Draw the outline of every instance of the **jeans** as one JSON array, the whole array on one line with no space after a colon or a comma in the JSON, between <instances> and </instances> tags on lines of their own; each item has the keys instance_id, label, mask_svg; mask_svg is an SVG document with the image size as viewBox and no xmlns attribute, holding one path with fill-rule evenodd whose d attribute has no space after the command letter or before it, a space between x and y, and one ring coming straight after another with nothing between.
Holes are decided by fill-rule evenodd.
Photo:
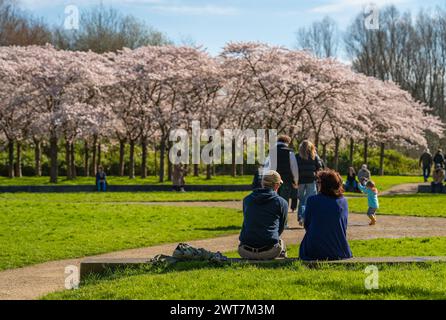
<instances>
[{"instance_id":1,"label":"jeans","mask_svg":"<svg viewBox=\"0 0 446 320\"><path fill-rule=\"evenodd\" d=\"M289 204L289 200L291 197L293 188L292 183L288 182L284 182L280 187L278 191L278 195L284 199L286 200L287 204ZM288 224L288 215L287 215L285 223L286 227Z\"/></svg>"},{"instance_id":2,"label":"jeans","mask_svg":"<svg viewBox=\"0 0 446 320\"><path fill-rule=\"evenodd\" d=\"M298 196L299 202L298 215L298 219L303 219L305 218L304 214L305 214L304 209L306 205L307 200L309 197L317 194L317 189L316 184L314 181L313 183L305 184L300 184L298 188Z\"/></svg>"},{"instance_id":3,"label":"jeans","mask_svg":"<svg viewBox=\"0 0 446 320\"><path fill-rule=\"evenodd\" d=\"M352 182L346 181L346 182L344 186L345 191L350 192L357 192L358 190L358 183L356 180Z\"/></svg>"},{"instance_id":4,"label":"jeans","mask_svg":"<svg viewBox=\"0 0 446 320\"><path fill-rule=\"evenodd\" d=\"M427 181L429 179L431 172L431 168L428 166L423 166L423 176L425 181Z\"/></svg>"},{"instance_id":5,"label":"jeans","mask_svg":"<svg viewBox=\"0 0 446 320\"><path fill-rule=\"evenodd\" d=\"M97 182L97 187L99 192L101 191L105 192L106 190L106 182Z\"/></svg>"}]
</instances>

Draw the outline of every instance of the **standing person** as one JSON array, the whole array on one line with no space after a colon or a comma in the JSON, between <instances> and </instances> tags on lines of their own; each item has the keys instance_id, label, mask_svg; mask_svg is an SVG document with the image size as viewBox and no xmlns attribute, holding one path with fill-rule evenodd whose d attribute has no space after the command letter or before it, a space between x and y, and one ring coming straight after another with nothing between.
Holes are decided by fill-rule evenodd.
<instances>
[{"instance_id":1,"label":"standing person","mask_svg":"<svg viewBox=\"0 0 446 320\"><path fill-rule=\"evenodd\" d=\"M182 164L175 164L173 167L172 174L172 178L173 190L176 191L181 192L185 192L185 177L186 169L184 165Z\"/></svg>"},{"instance_id":2,"label":"standing person","mask_svg":"<svg viewBox=\"0 0 446 320\"><path fill-rule=\"evenodd\" d=\"M305 217L305 208L307 200L310 197L317 194L317 186L316 184L317 172L323 169L322 162L318 155L317 156L315 145L308 140L304 140L300 145L298 154L296 154L296 158L299 172L298 189L298 199L299 203L298 208L298 219L299 225L303 226Z\"/></svg>"},{"instance_id":3,"label":"standing person","mask_svg":"<svg viewBox=\"0 0 446 320\"><path fill-rule=\"evenodd\" d=\"M442 165L438 164L435 169L433 175L433 181L431 184L431 192L434 193L443 193L444 188L443 183L443 182L445 179L445 170L440 166Z\"/></svg>"},{"instance_id":4,"label":"standing person","mask_svg":"<svg viewBox=\"0 0 446 320\"><path fill-rule=\"evenodd\" d=\"M361 185L365 185L366 182L371 179L371 174L369 170L368 169L366 164L363 164L361 168L358 173L358 178Z\"/></svg>"},{"instance_id":5,"label":"standing person","mask_svg":"<svg viewBox=\"0 0 446 320\"><path fill-rule=\"evenodd\" d=\"M279 196L281 196L288 204L292 194L293 189L297 188L297 186L299 179L299 171L297 161L293 150L288 146L291 142L291 137L284 135L280 135L277 140L276 151L276 159L271 159L271 154L267 159L264 166L264 171L274 170L275 169L280 175L283 182L278 191ZM276 168L273 168L274 164Z\"/></svg>"},{"instance_id":6,"label":"standing person","mask_svg":"<svg viewBox=\"0 0 446 320\"><path fill-rule=\"evenodd\" d=\"M99 192L101 191L105 192L106 191L107 179L106 174L102 166L99 166L96 175L96 183L97 189Z\"/></svg>"},{"instance_id":7,"label":"standing person","mask_svg":"<svg viewBox=\"0 0 446 320\"><path fill-rule=\"evenodd\" d=\"M375 183L370 180L365 182L365 186L361 184L359 186L360 190L367 195L368 199L368 207L367 216L369 217L370 221L369 225L375 225L377 221L376 217L376 213L379 208L378 193L378 188L377 190Z\"/></svg>"},{"instance_id":8,"label":"standing person","mask_svg":"<svg viewBox=\"0 0 446 320\"><path fill-rule=\"evenodd\" d=\"M299 253L299 258L306 261L325 260L338 260L352 258L352 253L347 240L348 212L348 203L343 194L344 193L342 179L338 172L331 170L323 170L318 173L318 184L319 194L308 198L304 225L306 233L301 243Z\"/></svg>"},{"instance_id":9,"label":"standing person","mask_svg":"<svg viewBox=\"0 0 446 320\"><path fill-rule=\"evenodd\" d=\"M433 159L433 161L436 168L438 166L436 165L441 165L441 166L444 170L445 166L445 157L442 151L442 149L439 149L435 155Z\"/></svg>"},{"instance_id":10,"label":"standing person","mask_svg":"<svg viewBox=\"0 0 446 320\"><path fill-rule=\"evenodd\" d=\"M358 192L359 190L358 186L358 182L356 179L356 172L354 168L349 166L347 178L346 182L344 186L345 191L350 192Z\"/></svg>"},{"instance_id":11,"label":"standing person","mask_svg":"<svg viewBox=\"0 0 446 320\"><path fill-rule=\"evenodd\" d=\"M276 193L283 182L279 174L275 171L268 171L263 173L261 182L262 188L256 189L243 200L243 224L239 239L240 243L238 250L240 256L245 259L258 260L267 260L274 259L281 256L286 258L286 247L284 242L280 237L284 230L288 211L288 203Z\"/></svg>"},{"instance_id":12,"label":"standing person","mask_svg":"<svg viewBox=\"0 0 446 320\"><path fill-rule=\"evenodd\" d=\"M420 156L419 164L420 168L421 166L423 171L424 182L428 182L429 177L430 177L432 165L433 163L433 158L428 148L427 148L424 153Z\"/></svg>"}]
</instances>

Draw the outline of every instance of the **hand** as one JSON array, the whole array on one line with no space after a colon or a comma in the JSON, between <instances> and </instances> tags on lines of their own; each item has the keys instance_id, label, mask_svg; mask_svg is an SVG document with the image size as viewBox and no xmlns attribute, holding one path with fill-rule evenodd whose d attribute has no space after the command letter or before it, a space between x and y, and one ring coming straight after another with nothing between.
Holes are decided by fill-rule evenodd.
<instances>
[{"instance_id":1,"label":"hand","mask_svg":"<svg viewBox=\"0 0 446 320\"><path fill-rule=\"evenodd\" d=\"M298 189L298 183L292 183L292 187L295 189Z\"/></svg>"}]
</instances>

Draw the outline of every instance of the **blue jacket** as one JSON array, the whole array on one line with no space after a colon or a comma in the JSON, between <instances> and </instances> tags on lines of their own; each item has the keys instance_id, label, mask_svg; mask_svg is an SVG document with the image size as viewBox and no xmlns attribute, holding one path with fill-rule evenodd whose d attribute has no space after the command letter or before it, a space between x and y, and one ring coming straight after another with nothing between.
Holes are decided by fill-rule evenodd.
<instances>
[{"instance_id":1,"label":"blue jacket","mask_svg":"<svg viewBox=\"0 0 446 320\"><path fill-rule=\"evenodd\" d=\"M360 184L358 185L360 190L367 195L368 201L368 206L371 208L378 209L379 207L378 194L373 191L370 189Z\"/></svg>"},{"instance_id":2,"label":"blue jacket","mask_svg":"<svg viewBox=\"0 0 446 320\"><path fill-rule=\"evenodd\" d=\"M271 189L264 188L255 190L243 200L243 211L244 219L242 228L239 239L241 244L247 245L254 248L260 248L277 244L284 229L285 224L288 211L288 206L287 202Z\"/></svg>"},{"instance_id":3,"label":"blue jacket","mask_svg":"<svg viewBox=\"0 0 446 320\"><path fill-rule=\"evenodd\" d=\"M329 197L321 194L308 198L306 207L304 225L306 233L300 247L299 257L303 260L309 261L316 260L338 260L347 259L352 257L352 253L347 240L348 205L347 200L343 197L338 199Z\"/></svg>"}]
</instances>

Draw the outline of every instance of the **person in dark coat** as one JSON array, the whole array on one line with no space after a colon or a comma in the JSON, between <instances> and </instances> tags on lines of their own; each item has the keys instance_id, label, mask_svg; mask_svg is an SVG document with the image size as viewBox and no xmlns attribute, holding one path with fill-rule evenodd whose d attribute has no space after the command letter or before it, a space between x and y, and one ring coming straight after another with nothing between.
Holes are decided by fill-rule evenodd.
<instances>
[{"instance_id":1,"label":"person in dark coat","mask_svg":"<svg viewBox=\"0 0 446 320\"><path fill-rule=\"evenodd\" d=\"M301 243L299 254L300 259L307 261L324 260L338 260L347 259L352 257L352 253L347 240L348 210L348 204L342 193L344 193L341 176L336 172L332 170L325 170L318 173L318 184L319 194L311 197L307 200L306 213L304 224L306 233Z\"/></svg>"},{"instance_id":2,"label":"person in dark coat","mask_svg":"<svg viewBox=\"0 0 446 320\"><path fill-rule=\"evenodd\" d=\"M445 157L441 149L439 149L435 155L433 159L433 161L436 168L439 164L444 170L445 166Z\"/></svg>"},{"instance_id":3,"label":"person in dark coat","mask_svg":"<svg viewBox=\"0 0 446 320\"><path fill-rule=\"evenodd\" d=\"M420 156L419 164L420 168L421 166L423 171L424 182L428 182L429 177L430 177L432 165L433 165L433 158L429 150L430 149L426 149L424 153Z\"/></svg>"},{"instance_id":4,"label":"person in dark coat","mask_svg":"<svg viewBox=\"0 0 446 320\"><path fill-rule=\"evenodd\" d=\"M348 171L347 178L346 182L344 186L345 191L350 192L359 192L357 177L355 169L353 167L349 167Z\"/></svg>"},{"instance_id":5,"label":"person in dark coat","mask_svg":"<svg viewBox=\"0 0 446 320\"><path fill-rule=\"evenodd\" d=\"M431 192L434 193L443 193L444 187L443 182L445 179L445 170L438 164L435 169L433 176L433 180L431 184Z\"/></svg>"},{"instance_id":6,"label":"person in dark coat","mask_svg":"<svg viewBox=\"0 0 446 320\"><path fill-rule=\"evenodd\" d=\"M242 258L254 260L267 260L274 259L281 256L286 258L286 247L284 242L280 237L284 230L288 211L288 203L276 193L283 182L279 174L275 171L267 171L262 176L261 184L262 188L256 189L243 200L243 224L239 239L240 243L238 251Z\"/></svg>"}]
</instances>

